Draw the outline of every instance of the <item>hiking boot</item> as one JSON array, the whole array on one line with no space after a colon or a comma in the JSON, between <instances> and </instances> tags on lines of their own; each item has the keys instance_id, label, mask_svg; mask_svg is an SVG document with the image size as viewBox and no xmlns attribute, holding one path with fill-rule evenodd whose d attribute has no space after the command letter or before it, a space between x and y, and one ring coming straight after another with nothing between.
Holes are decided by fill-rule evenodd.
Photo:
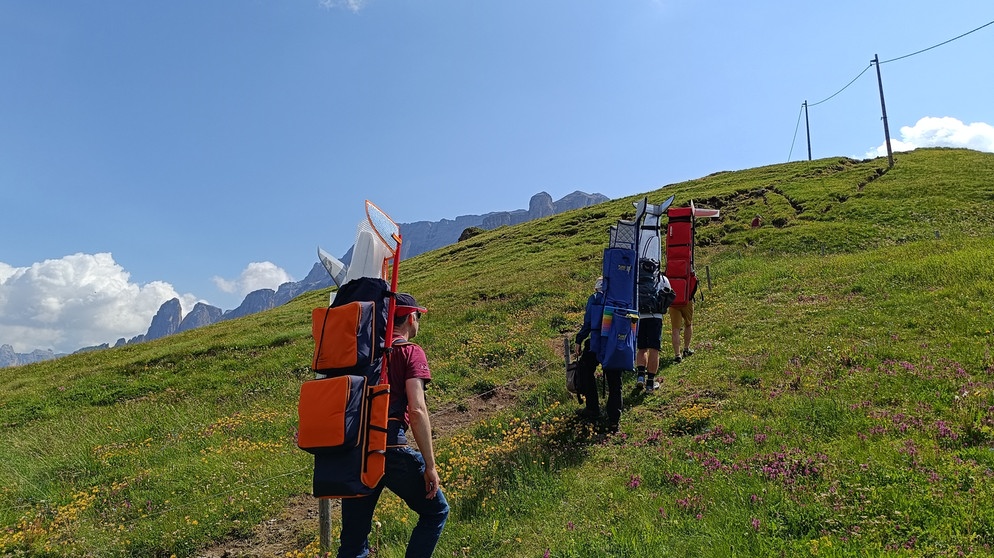
<instances>
[{"instance_id":1,"label":"hiking boot","mask_svg":"<svg viewBox=\"0 0 994 558\"><path fill-rule=\"evenodd\" d=\"M619 430L619 424L615 422L608 424L608 426L609 432L613 433L617 433Z\"/></svg>"},{"instance_id":2,"label":"hiking boot","mask_svg":"<svg viewBox=\"0 0 994 558\"><path fill-rule=\"evenodd\" d=\"M673 358L674 363L679 363L682 361L682 357L679 355L678 355Z\"/></svg>"},{"instance_id":3,"label":"hiking boot","mask_svg":"<svg viewBox=\"0 0 994 558\"><path fill-rule=\"evenodd\" d=\"M694 354L693 350L689 348L685 348L682 352L682 357L688 357Z\"/></svg>"},{"instance_id":4,"label":"hiking boot","mask_svg":"<svg viewBox=\"0 0 994 558\"><path fill-rule=\"evenodd\" d=\"M636 384L638 388L643 388L645 385L645 379L644 375L638 375L637 377Z\"/></svg>"},{"instance_id":5,"label":"hiking boot","mask_svg":"<svg viewBox=\"0 0 994 558\"><path fill-rule=\"evenodd\" d=\"M655 388L657 384L656 383L654 377L647 377L645 386L645 390L647 393L651 393Z\"/></svg>"}]
</instances>

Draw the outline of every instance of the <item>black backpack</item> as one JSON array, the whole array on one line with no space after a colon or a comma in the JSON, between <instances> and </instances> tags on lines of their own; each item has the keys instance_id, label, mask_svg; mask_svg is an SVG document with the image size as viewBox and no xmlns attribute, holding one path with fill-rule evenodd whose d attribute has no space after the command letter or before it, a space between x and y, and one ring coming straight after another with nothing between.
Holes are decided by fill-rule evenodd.
<instances>
[{"instance_id":1,"label":"black backpack","mask_svg":"<svg viewBox=\"0 0 994 558\"><path fill-rule=\"evenodd\" d=\"M643 258L639 260L638 286L638 311L643 314L658 314L665 313L675 298L675 292L661 284L659 263L654 260Z\"/></svg>"}]
</instances>

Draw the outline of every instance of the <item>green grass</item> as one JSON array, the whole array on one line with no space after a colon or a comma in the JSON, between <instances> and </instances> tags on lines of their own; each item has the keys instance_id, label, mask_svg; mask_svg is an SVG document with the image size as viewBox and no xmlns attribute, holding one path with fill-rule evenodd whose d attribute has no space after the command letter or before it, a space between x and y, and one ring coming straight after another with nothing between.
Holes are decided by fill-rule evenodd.
<instances>
[{"instance_id":1,"label":"green grass","mask_svg":"<svg viewBox=\"0 0 994 558\"><path fill-rule=\"evenodd\" d=\"M699 221L697 261L704 300L697 305L693 358L661 368L662 390L645 397L626 376L622 432L616 435L577 423L563 380L560 338L577 330L613 222L630 214L637 195L513 227L503 227L403 262L400 285L429 307L420 336L434 371L428 400L437 425L459 416L472 398L514 394L517 402L436 441L440 471L453 510L436 555L473 556L852 556L987 555L994 540L994 338L993 155L962 150L931 149L898 154L893 170L882 160L822 159L716 174L647 193L652 203L670 196L723 210L720 219ZM309 491L311 461L293 442L298 385L310 376L310 309L327 301L327 291L308 294L271 311L147 343L3 370L0 383L0 553L13 556L189 556L227 539L249 537L253 527L279 513L290 497ZM376 556L400 557L415 517L390 495L377 508ZM314 540L300 540L297 548L313 556ZM763 215L763 228L748 226L755 214Z\"/></svg>"}]
</instances>

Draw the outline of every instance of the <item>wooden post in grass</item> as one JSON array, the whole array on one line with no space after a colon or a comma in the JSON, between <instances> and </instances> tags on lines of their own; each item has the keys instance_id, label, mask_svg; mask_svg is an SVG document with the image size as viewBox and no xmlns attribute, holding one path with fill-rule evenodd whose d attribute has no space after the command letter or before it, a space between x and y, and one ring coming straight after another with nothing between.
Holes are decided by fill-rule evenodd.
<instances>
[{"instance_id":1,"label":"wooden post in grass","mask_svg":"<svg viewBox=\"0 0 994 558\"><path fill-rule=\"evenodd\" d=\"M879 90L882 114L882 118L885 136L885 140L888 157L889 167L890 168L894 167L894 163L888 124L880 69L880 64L878 56L875 53L875 56L871 63L875 64L878 81L878 86Z\"/></svg>"},{"instance_id":2,"label":"wooden post in grass","mask_svg":"<svg viewBox=\"0 0 994 558\"><path fill-rule=\"evenodd\" d=\"M705 266L706 271L706 275L707 279L708 289L710 291L712 290L712 286L709 266Z\"/></svg>"},{"instance_id":3,"label":"wooden post in grass","mask_svg":"<svg viewBox=\"0 0 994 558\"><path fill-rule=\"evenodd\" d=\"M322 553L330 552L331 548L331 500L327 498L322 498L318 500L319 504L320 547Z\"/></svg>"}]
</instances>

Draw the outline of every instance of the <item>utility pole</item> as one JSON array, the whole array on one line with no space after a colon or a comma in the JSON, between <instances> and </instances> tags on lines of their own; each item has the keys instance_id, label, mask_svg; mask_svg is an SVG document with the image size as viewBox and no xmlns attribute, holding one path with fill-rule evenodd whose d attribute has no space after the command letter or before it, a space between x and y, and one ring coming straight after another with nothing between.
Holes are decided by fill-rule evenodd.
<instances>
[{"instance_id":1,"label":"utility pole","mask_svg":"<svg viewBox=\"0 0 994 558\"><path fill-rule=\"evenodd\" d=\"M882 119L884 128L885 138L889 164L889 168L892 168L894 164L892 151L888 124L883 90L879 59L876 53L874 59L870 62L876 65L876 71L878 79L878 84L882 113Z\"/></svg>"},{"instance_id":2,"label":"utility pole","mask_svg":"<svg viewBox=\"0 0 994 558\"><path fill-rule=\"evenodd\" d=\"M803 104L805 114L805 118L807 139L808 158L810 162L812 159L811 141L810 136L810 129L808 115L808 105L806 99Z\"/></svg>"}]
</instances>

